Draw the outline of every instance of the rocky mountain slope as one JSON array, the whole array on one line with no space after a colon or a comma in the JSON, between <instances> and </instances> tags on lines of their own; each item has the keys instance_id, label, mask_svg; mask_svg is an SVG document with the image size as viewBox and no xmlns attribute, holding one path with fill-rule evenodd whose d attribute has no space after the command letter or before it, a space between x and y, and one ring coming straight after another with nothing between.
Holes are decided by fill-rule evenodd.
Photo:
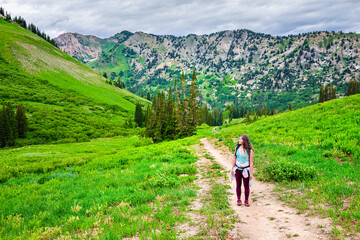
<instances>
[{"instance_id":1,"label":"rocky mountain slope","mask_svg":"<svg viewBox=\"0 0 360 240\"><path fill-rule=\"evenodd\" d=\"M182 37L178 37L166 35L161 36L139 32L133 33L126 31L121 32L110 38L102 39L96 37L70 33L63 34L55 39L60 49L73 56L100 73L107 72L108 76L113 79L121 78L126 84L127 88L139 95L148 91L155 93L161 89L168 89L169 84L173 84L175 77L179 77L183 69L189 78L192 69L196 69L199 86L202 96L202 102L207 103L212 107L221 106L231 103L245 104L250 107L266 103L269 107L286 108L290 102L296 107L306 106L317 101L320 85L331 84L337 87L338 96L344 95L349 80L359 77L360 60L359 49L359 34L337 32L316 32L298 35L282 37L256 33L249 30L219 31L209 35L196 35L192 34Z\"/></svg>"}]
</instances>

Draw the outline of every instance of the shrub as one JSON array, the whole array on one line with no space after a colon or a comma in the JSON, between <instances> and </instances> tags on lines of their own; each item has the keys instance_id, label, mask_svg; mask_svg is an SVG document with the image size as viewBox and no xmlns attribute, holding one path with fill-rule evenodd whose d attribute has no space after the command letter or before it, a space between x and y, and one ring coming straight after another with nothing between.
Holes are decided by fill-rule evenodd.
<instances>
[{"instance_id":1,"label":"shrub","mask_svg":"<svg viewBox=\"0 0 360 240\"><path fill-rule=\"evenodd\" d=\"M299 180L300 181L313 178L317 175L314 167L310 166L297 162L291 162L287 160L279 160L269 163L261 170L260 174L263 176L263 180L271 181L270 180L279 182L284 181L291 181L295 180L295 181Z\"/></svg>"}]
</instances>

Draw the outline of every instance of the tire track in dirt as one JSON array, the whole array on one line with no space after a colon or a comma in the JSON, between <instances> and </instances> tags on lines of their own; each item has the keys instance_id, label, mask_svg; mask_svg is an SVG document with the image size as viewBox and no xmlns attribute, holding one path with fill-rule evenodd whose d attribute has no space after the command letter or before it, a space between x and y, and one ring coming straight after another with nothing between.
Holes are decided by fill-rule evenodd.
<instances>
[{"instance_id":1,"label":"tire track in dirt","mask_svg":"<svg viewBox=\"0 0 360 240\"><path fill-rule=\"evenodd\" d=\"M291 238L298 239L326 239L330 238L329 232L331 231L332 223L330 219L321 219L317 217L308 217L303 214L297 215L298 210L285 205L273 192L275 184L261 182L256 180L251 188L250 199L251 207L239 206L236 205L236 185L235 180L230 184L231 188L229 198L230 204L241 221L240 227L241 235L246 239L287 239ZM233 155L230 151L218 149L204 137L201 141L208 154L212 155L215 159L226 171L230 172L233 161ZM256 154L253 160L256 166ZM244 192L242 192L242 201L244 201Z\"/></svg>"}]
</instances>

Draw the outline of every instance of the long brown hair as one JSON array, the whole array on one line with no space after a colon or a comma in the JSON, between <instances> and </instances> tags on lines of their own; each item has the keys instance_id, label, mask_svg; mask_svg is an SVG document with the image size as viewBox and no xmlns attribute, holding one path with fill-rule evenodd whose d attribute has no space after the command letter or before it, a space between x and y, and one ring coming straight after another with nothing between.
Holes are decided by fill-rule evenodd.
<instances>
[{"instance_id":1,"label":"long brown hair","mask_svg":"<svg viewBox=\"0 0 360 240\"><path fill-rule=\"evenodd\" d=\"M241 137L243 141L243 147L246 151L247 152L249 161L250 161L250 150L254 151L254 150L250 142L250 140L248 136L249 135L244 134L242 136L241 134L239 138ZM239 143L237 143L236 147L240 146L239 145ZM236 156L236 151L235 154Z\"/></svg>"}]
</instances>

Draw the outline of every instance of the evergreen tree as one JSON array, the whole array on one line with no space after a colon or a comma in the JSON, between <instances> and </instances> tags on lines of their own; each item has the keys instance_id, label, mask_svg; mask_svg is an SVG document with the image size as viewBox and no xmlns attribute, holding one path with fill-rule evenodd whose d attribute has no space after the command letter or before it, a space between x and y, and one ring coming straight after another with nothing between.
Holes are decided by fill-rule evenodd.
<instances>
[{"instance_id":1,"label":"evergreen tree","mask_svg":"<svg viewBox=\"0 0 360 240\"><path fill-rule=\"evenodd\" d=\"M240 118L246 117L245 116L245 110L243 104L241 107L240 114Z\"/></svg>"},{"instance_id":2,"label":"evergreen tree","mask_svg":"<svg viewBox=\"0 0 360 240\"><path fill-rule=\"evenodd\" d=\"M160 93L158 93L157 100L157 109L155 115L156 124L154 134L154 138L152 139L156 142L159 142L163 140L164 133L165 127L165 95L162 90L162 92Z\"/></svg>"},{"instance_id":3,"label":"evergreen tree","mask_svg":"<svg viewBox=\"0 0 360 240\"><path fill-rule=\"evenodd\" d=\"M185 77L184 70L182 73L181 79L182 93L183 97L182 102L182 115L182 123L181 127L182 137L188 136L191 130L191 121L189 99L187 96L187 91Z\"/></svg>"},{"instance_id":4,"label":"evergreen tree","mask_svg":"<svg viewBox=\"0 0 360 240\"><path fill-rule=\"evenodd\" d=\"M157 98L155 94L152 101L152 106L154 113L156 112L157 108Z\"/></svg>"},{"instance_id":5,"label":"evergreen tree","mask_svg":"<svg viewBox=\"0 0 360 240\"><path fill-rule=\"evenodd\" d=\"M136 123L138 127L142 127L143 115L142 109L140 103L137 103L136 106L135 112L135 116L134 120Z\"/></svg>"},{"instance_id":6,"label":"evergreen tree","mask_svg":"<svg viewBox=\"0 0 360 240\"><path fill-rule=\"evenodd\" d=\"M189 133L191 134L196 131L196 127L198 120L198 116L197 116L199 108L199 104L198 103L197 98L199 94L196 83L196 79L195 70L193 70L192 77L191 85L190 88L188 105L189 111L189 124L188 129L189 127Z\"/></svg>"},{"instance_id":7,"label":"evergreen tree","mask_svg":"<svg viewBox=\"0 0 360 240\"><path fill-rule=\"evenodd\" d=\"M186 128L186 124L185 111L186 99L181 99L181 95L180 90L177 89L177 81L175 77L175 87L176 95L175 93L176 99L176 112L175 110L176 116L175 128L176 134L180 137L182 137L187 135ZM186 92L184 95L185 87L185 80L184 71L181 75L181 82L183 94L186 98Z\"/></svg>"},{"instance_id":8,"label":"evergreen tree","mask_svg":"<svg viewBox=\"0 0 360 240\"><path fill-rule=\"evenodd\" d=\"M165 131L165 138L168 139L174 139L175 131L175 123L174 108L172 90L170 85L168 95L168 99L166 103L166 110L167 118L166 116L167 125Z\"/></svg>"},{"instance_id":9,"label":"evergreen tree","mask_svg":"<svg viewBox=\"0 0 360 240\"><path fill-rule=\"evenodd\" d=\"M266 105L264 105L263 112L263 116L264 114L266 118L268 114L268 110Z\"/></svg>"},{"instance_id":10,"label":"evergreen tree","mask_svg":"<svg viewBox=\"0 0 360 240\"><path fill-rule=\"evenodd\" d=\"M149 100L151 100L150 96L150 92L148 90L147 95L147 100L151 101Z\"/></svg>"},{"instance_id":11,"label":"evergreen tree","mask_svg":"<svg viewBox=\"0 0 360 240\"><path fill-rule=\"evenodd\" d=\"M24 106L23 107L22 103L19 103L16 110L15 115L17 125L17 129L18 137L21 138L25 138L26 135L25 135L27 128L27 118L26 118Z\"/></svg>"},{"instance_id":12,"label":"evergreen tree","mask_svg":"<svg viewBox=\"0 0 360 240\"><path fill-rule=\"evenodd\" d=\"M324 94L324 101L328 101L329 99L329 88L326 84Z\"/></svg>"},{"instance_id":13,"label":"evergreen tree","mask_svg":"<svg viewBox=\"0 0 360 240\"><path fill-rule=\"evenodd\" d=\"M105 72L103 72L103 77L107 79L108 79L107 73Z\"/></svg>"},{"instance_id":14,"label":"evergreen tree","mask_svg":"<svg viewBox=\"0 0 360 240\"><path fill-rule=\"evenodd\" d=\"M329 100L337 99L336 98L336 87L335 86L331 86L329 92Z\"/></svg>"},{"instance_id":15,"label":"evergreen tree","mask_svg":"<svg viewBox=\"0 0 360 240\"><path fill-rule=\"evenodd\" d=\"M292 106L291 102L288 106L288 110L291 111L292 111Z\"/></svg>"},{"instance_id":16,"label":"evergreen tree","mask_svg":"<svg viewBox=\"0 0 360 240\"><path fill-rule=\"evenodd\" d=\"M261 116L261 112L260 107L257 107L256 112L257 115L260 116Z\"/></svg>"},{"instance_id":17,"label":"evergreen tree","mask_svg":"<svg viewBox=\"0 0 360 240\"><path fill-rule=\"evenodd\" d=\"M325 90L323 86L321 86L319 96L319 103L323 103L325 100L325 96L324 98L325 92Z\"/></svg>"},{"instance_id":18,"label":"evergreen tree","mask_svg":"<svg viewBox=\"0 0 360 240\"><path fill-rule=\"evenodd\" d=\"M349 82L349 86L347 90L347 96L348 96L360 93L359 88L359 81L354 79Z\"/></svg>"},{"instance_id":19,"label":"evergreen tree","mask_svg":"<svg viewBox=\"0 0 360 240\"><path fill-rule=\"evenodd\" d=\"M153 109L153 107L148 106L147 110L146 119L146 128L145 135L150 138L150 137L153 138L154 134L154 133L155 115Z\"/></svg>"}]
</instances>

